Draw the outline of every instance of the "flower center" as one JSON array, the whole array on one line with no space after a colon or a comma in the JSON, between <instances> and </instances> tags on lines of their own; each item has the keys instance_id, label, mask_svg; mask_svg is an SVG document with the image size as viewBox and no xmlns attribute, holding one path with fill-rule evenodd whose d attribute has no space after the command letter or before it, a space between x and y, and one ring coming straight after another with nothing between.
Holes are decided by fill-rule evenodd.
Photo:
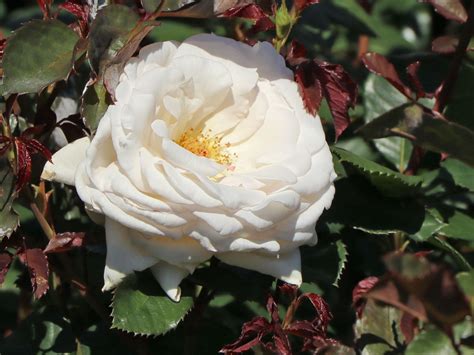
<instances>
[{"instance_id":1,"label":"flower center","mask_svg":"<svg viewBox=\"0 0 474 355\"><path fill-rule=\"evenodd\" d=\"M211 130L205 133L201 130L195 130L191 128L184 132L176 142L176 143L194 154L211 159L223 165L230 165L235 157L235 155L230 154L226 149L231 145L228 143L223 145L221 137L213 136L211 134Z\"/></svg>"}]
</instances>

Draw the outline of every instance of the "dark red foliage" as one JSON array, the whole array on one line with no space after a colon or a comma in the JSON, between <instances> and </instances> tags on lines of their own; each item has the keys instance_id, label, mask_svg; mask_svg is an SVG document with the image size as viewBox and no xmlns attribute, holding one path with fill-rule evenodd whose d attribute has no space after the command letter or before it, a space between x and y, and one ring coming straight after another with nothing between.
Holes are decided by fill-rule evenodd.
<instances>
[{"instance_id":1,"label":"dark red foliage","mask_svg":"<svg viewBox=\"0 0 474 355\"><path fill-rule=\"evenodd\" d=\"M449 54L454 53L459 43L459 38L451 35L448 35L444 36L440 36L433 40L432 45L432 50L435 52L443 54Z\"/></svg>"},{"instance_id":2,"label":"dark red foliage","mask_svg":"<svg viewBox=\"0 0 474 355\"><path fill-rule=\"evenodd\" d=\"M461 0L423 0L423 2L429 3L434 6L435 10L443 16L448 19L456 21L462 23L466 22L467 18L467 13L463 5Z\"/></svg>"},{"instance_id":3,"label":"dark red foliage","mask_svg":"<svg viewBox=\"0 0 474 355\"><path fill-rule=\"evenodd\" d=\"M415 335L415 330L418 324L418 321L416 317L415 317L411 314L407 312L404 312L401 318L400 323L400 328L402 333L403 333L405 340L406 343L410 343L413 339Z\"/></svg>"},{"instance_id":4,"label":"dark red foliage","mask_svg":"<svg viewBox=\"0 0 474 355\"><path fill-rule=\"evenodd\" d=\"M275 28L275 24L260 6L256 4L246 4L248 5L234 7L227 10L221 15L222 17L235 18L233 17L249 19L254 21L254 25L251 29L247 34L248 36L255 34L259 32L267 31Z\"/></svg>"},{"instance_id":5,"label":"dark red foliage","mask_svg":"<svg viewBox=\"0 0 474 355\"><path fill-rule=\"evenodd\" d=\"M328 305L321 296L311 293L305 293L297 297L298 288L294 285L284 284L278 288L282 294L289 296L292 300L289 306L283 324L280 320L278 312L278 306L271 295L268 296L266 307L271 320L269 321L262 317L257 317L243 325L241 334L238 340L222 348L221 352L228 354L239 353L249 350L256 345L260 345L267 351L277 354L293 354L288 336L291 335L302 338L303 342L303 346L302 351L308 351L315 353L329 346L340 345L338 342L327 337L327 329L329 322L332 318ZM301 305L304 300L309 301L315 311L315 317L311 320L294 320L295 312ZM266 341L271 337L271 341Z\"/></svg>"},{"instance_id":6,"label":"dark red foliage","mask_svg":"<svg viewBox=\"0 0 474 355\"><path fill-rule=\"evenodd\" d=\"M22 189L29 181L31 173L31 154L39 154L48 160L51 161L52 156L48 149L41 143L37 140L33 138L27 138L26 132L19 137L15 137L13 140L15 147L17 160L16 161L16 190L18 191Z\"/></svg>"},{"instance_id":7,"label":"dark red foliage","mask_svg":"<svg viewBox=\"0 0 474 355\"><path fill-rule=\"evenodd\" d=\"M1 40L0 38L0 62L2 59L4 54L4 50L6 45L7 40L6 38L2 38Z\"/></svg>"},{"instance_id":8,"label":"dark red foliage","mask_svg":"<svg viewBox=\"0 0 474 355\"><path fill-rule=\"evenodd\" d=\"M443 266L430 263L421 255L393 253L383 257L389 272L377 282L377 278L364 280L353 290L353 302L356 308L360 303L362 298L372 299L395 307L406 313L402 330L409 338L417 324L418 320L425 322L429 321L437 325L449 335L452 331L452 326L465 318L471 312L467 299L459 287L452 271Z\"/></svg>"},{"instance_id":9,"label":"dark red foliage","mask_svg":"<svg viewBox=\"0 0 474 355\"><path fill-rule=\"evenodd\" d=\"M12 260L12 256L8 253L1 253L0 256L0 286L4 281L5 275L6 275L8 271Z\"/></svg>"},{"instance_id":10,"label":"dark red foliage","mask_svg":"<svg viewBox=\"0 0 474 355\"><path fill-rule=\"evenodd\" d=\"M418 71L421 64L418 60L415 62L410 64L407 68L407 74L411 84L415 91L417 99L422 98L427 96L422 84L418 76Z\"/></svg>"},{"instance_id":11,"label":"dark red foliage","mask_svg":"<svg viewBox=\"0 0 474 355\"><path fill-rule=\"evenodd\" d=\"M297 297L298 291L298 287L295 285L284 283L283 285L279 286L279 290L282 294L286 295L292 300L293 300Z\"/></svg>"},{"instance_id":12,"label":"dark red foliage","mask_svg":"<svg viewBox=\"0 0 474 355\"><path fill-rule=\"evenodd\" d=\"M271 320L270 322L263 317L256 317L243 325L240 337L234 343L226 345L219 351L226 354L239 353L247 351L259 344L268 351L284 355L288 355L292 354L288 339L282 328L278 314L278 307L271 295L269 295L267 302L267 311L269 312ZM269 335L272 335L273 344L272 342L265 341L264 337Z\"/></svg>"},{"instance_id":13,"label":"dark red foliage","mask_svg":"<svg viewBox=\"0 0 474 355\"><path fill-rule=\"evenodd\" d=\"M315 115L319 109L321 102L323 98L323 93L322 89L321 82L316 76L312 62L305 62L296 67L295 74L295 79L298 84L301 95L306 109L310 114Z\"/></svg>"},{"instance_id":14,"label":"dark red foliage","mask_svg":"<svg viewBox=\"0 0 474 355\"><path fill-rule=\"evenodd\" d=\"M374 287L379 281L378 277L371 276L367 278L360 281L353 290L352 295L352 304L356 311L357 316L360 318L364 310L365 302L363 299L364 295Z\"/></svg>"},{"instance_id":15,"label":"dark red foliage","mask_svg":"<svg viewBox=\"0 0 474 355\"><path fill-rule=\"evenodd\" d=\"M357 85L345 71L341 65L314 60L304 62L296 66L295 71L295 79L298 84L305 106L308 112L314 115L319 109L322 99L326 98L331 112L333 116L336 135L336 140L350 124L349 109L354 107L356 103L358 92Z\"/></svg>"},{"instance_id":16,"label":"dark red foliage","mask_svg":"<svg viewBox=\"0 0 474 355\"><path fill-rule=\"evenodd\" d=\"M66 2L58 6L59 9L63 9L68 12L74 15L78 19L77 23L80 35L84 38L88 36L87 35L89 30L88 22L89 12L90 10L88 4L81 0L67 0Z\"/></svg>"},{"instance_id":17,"label":"dark red foliage","mask_svg":"<svg viewBox=\"0 0 474 355\"><path fill-rule=\"evenodd\" d=\"M31 171L31 156L25 143L20 139L15 138L14 143L15 141L16 157L17 157L16 162L16 190L18 191L22 189L26 185L30 179Z\"/></svg>"},{"instance_id":18,"label":"dark red foliage","mask_svg":"<svg viewBox=\"0 0 474 355\"><path fill-rule=\"evenodd\" d=\"M40 8L43 14L44 18L48 18L49 16L49 9L53 1L54 0L37 0L38 5Z\"/></svg>"},{"instance_id":19,"label":"dark red foliage","mask_svg":"<svg viewBox=\"0 0 474 355\"><path fill-rule=\"evenodd\" d=\"M49 274L49 269L48 262L46 256L42 250L38 248L32 249L21 249L18 251L18 255L21 262L27 266L30 276L30 280L35 298L38 299L42 297L46 293L49 288L48 280Z\"/></svg>"},{"instance_id":20,"label":"dark red foliage","mask_svg":"<svg viewBox=\"0 0 474 355\"><path fill-rule=\"evenodd\" d=\"M383 55L372 52L368 52L362 59L362 61L368 70L384 78L388 81L404 95L411 100L411 91L401 80L393 64L388 61Z\"/></svg>"},{"instance_id":21,"label":"dark red foliage","mask_svg":"<svg viewBox=\"0 0 474 355\"><path fill-rule=\"evenodd\" d=\"M303 10L307 7L311 5L316 4L320 2L320 0L294 0L294 5L299 12Z\"/></svg>"},{"instance_id":22,"label":"dark red foliage","mask_svg":"<svg viewBox=\"0 0 474 355\"><path fill-rule=\"evenodd\" d=\"M65 233L61 233L57 234L54 238L50 240L47 246L44 251L44 253L59 253L68 251L74 248L82 247L84 241L85 233L79 232L67 232Z\"/></svg>"},{"instance_id":23,"label":"dark red foliage","mask_svg":"<svg viewBox=\"0 0 474 355\"><path fill-rule=\"evenodd\" d=\"M288 47L285 56L286 61L290 64L290 66L294 67L306 61L307 61L307 51L305 47L300 43L294 40L293 40Z\"/></svg>"}]
</instances>

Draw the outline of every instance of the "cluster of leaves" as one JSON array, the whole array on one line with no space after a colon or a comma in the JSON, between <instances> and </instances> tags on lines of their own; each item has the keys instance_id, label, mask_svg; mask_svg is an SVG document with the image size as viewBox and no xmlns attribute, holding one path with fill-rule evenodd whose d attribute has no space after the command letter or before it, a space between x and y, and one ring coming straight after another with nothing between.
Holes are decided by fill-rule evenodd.
<instances>
[{"instance_id":1,"label":"cluster of leaves","mask_svg":"<svg viewBox=\"0 0 474 355\"><path fill-rule=\"evenodd\" d=\"M457 0L375 0L296 0L292 1L212 0L65 0L22 1L14 5L0 0L1 103L0 128L0 301L1 353L77 352L120 353L239 353L251 350L272 353L350 353L467 354L473 351L474 272L471 266L474 256L474 125L471 116L474 93L474 66L470 43L474 30L474 2ZM334 204L318 223L319 246L301 248L304 283L299 290L262 275L210 260L184 281L180 303L170 301L147 271L128 276L112 295L100 292L105 255L104 230L90 221L73 189L39 182L39 172L57 148L84 135L93 134L108 106L114 102L114 91L124 64L143 44L158 40L180 40L199 32L213 32L253 44L258 40L270 40L292 69L307 111L321 116L331 147L338 176Z\"/></svg>"}]
</instances>

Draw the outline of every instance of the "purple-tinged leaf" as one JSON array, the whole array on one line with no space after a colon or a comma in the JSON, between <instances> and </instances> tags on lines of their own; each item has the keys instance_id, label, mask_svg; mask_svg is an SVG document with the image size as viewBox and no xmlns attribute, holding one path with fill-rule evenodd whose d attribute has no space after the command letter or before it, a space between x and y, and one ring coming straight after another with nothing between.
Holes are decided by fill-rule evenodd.
<instances>
[{"instance_id":1,"label":"purple-tinged leaf","mask_svg":"<svg viewBox=\"0 0 474 355\"><path fill-rule=\"evenodd\" d=\"M4 281L4 279L8 271L12 260L12 256L8 253L1 253L0 256L0 286Z\"/></svg>"},{"instance_id":2,"label":"purple-tinged leaf","mask_svg":"<svg viewBox=\"0 0 474 355\"><path fill-rule=\"evenodd\" d=\"M411 91L401 80L393 64L388 61L383 55L374 52L366 53L362 60L367 69L375 74L383 77L388 81L404 95L411 100Z\"/></svg>"},{"instance_id":3,"label":"purple-tinged leaf","mask_svg":"<svg viewBox=\"0 0 474 355\"><path fill-rule=\"evenodd\" d=\"M435 10L447 19L456 21L462 23L466 22L468 16L466 11L461 1L462 0L423 0L423 2L429 3L434 6Z\"/></svg>"},{"instance_id":4,"label":"purple-tinged leaf","mask_svg":"<svg viewBox=\"0 0 474 355\"><path fill-rule=\"evenodd\" d=\"M48 281L49 273L49 269L48 262L46 256L41 249L35 248L31 249L22 250L18 253L19 259L27 266L30 275L30 279L33 290L34 295L36 299L40 298L48 291L49 287Z\"/></svg>"},{"instance_id":5,"label":"purple-tinged leaf","mask_svg":"<svg viewBox=\"0 0 474 355\"><path fill-rule=\"evenodd\" d=\"M52 253L59 253L68 251L72 249L82 247L84 242L85 233L79 232L68 232L62 233L57 234L54 238L50 240L47 246L44 251L45 254Z\"/></svg>"},{"instance_id":6,"label":"purple-tinged leaf","mask_svg":"<svg viewBox=\"0 0 474 355\"><path fill-rule=\"evenodd\" d=\"M408 78L410 81L412 85L415 90L416 96L417 99L426 97L427 96L422 84L418 76L418 71L421 64L418 60L415 62L410 64L407 68L407 72Z\"/></svg>"}]
</instances>

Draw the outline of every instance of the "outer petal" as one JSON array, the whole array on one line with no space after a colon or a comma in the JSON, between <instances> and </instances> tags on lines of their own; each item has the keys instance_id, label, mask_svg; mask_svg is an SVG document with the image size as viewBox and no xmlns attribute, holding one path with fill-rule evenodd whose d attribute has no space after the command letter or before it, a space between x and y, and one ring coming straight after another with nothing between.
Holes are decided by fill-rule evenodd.
<instances>
[{"instance_id":1,"label":"outer petal","mask_svg":"<svg viewBox=\"0 0 474 355\"><path fill-rule=\"evenodd\" d=\"M67 145L55 153L52 158L52 163L48 162L45 165L42 173L41 178L45 180L54 181L67 184L68 185L74 185L75 174L78 166L85 158L87 149L90 144L90 140L89 137L84 137Z\"/></svg>"},{"instance_id":2,"label":"outer petal","mask_svg":"<svg viewBox=\"0 0 474 355\"><path fill-rule=\"evenodd\" d=\"M147 255L145 250L137 248L132 244L133 232L128 228L111 219L106 217L105 225L107 248L106 264L104 272L104 291L114 289L123 279L123 278L134 271L141 271L157 263L159 260L155 257Z\"/></svg>"},{"instance_id":3,"label":"outer petal","mask_svg":"<svg viewBox=\"0 0 474 355\"><path fill-rule=\"evenodd\" d=\"M217 254L216 257L228 264L257 271L269 275L273 276L286 282L300 286L302 282L301 267L301 259L299 249L296 249L287 253L274 255L266 254L229 252Z\"/></svg>"},{"instance_id":4,"label":"outer petal","mask_svg":"<svg viewBox=\"0 0 474 355\"><path fill-rule=\"evenodd\" d=\"M159 283L162 288L171 299L176 302L179 302L181 294L181 290L179 286L181 282L190 272L186 269L182 268L169 264L165 262L160 262L151 267L151 270L154 276Z\"/></svg>"}]
</instances>

